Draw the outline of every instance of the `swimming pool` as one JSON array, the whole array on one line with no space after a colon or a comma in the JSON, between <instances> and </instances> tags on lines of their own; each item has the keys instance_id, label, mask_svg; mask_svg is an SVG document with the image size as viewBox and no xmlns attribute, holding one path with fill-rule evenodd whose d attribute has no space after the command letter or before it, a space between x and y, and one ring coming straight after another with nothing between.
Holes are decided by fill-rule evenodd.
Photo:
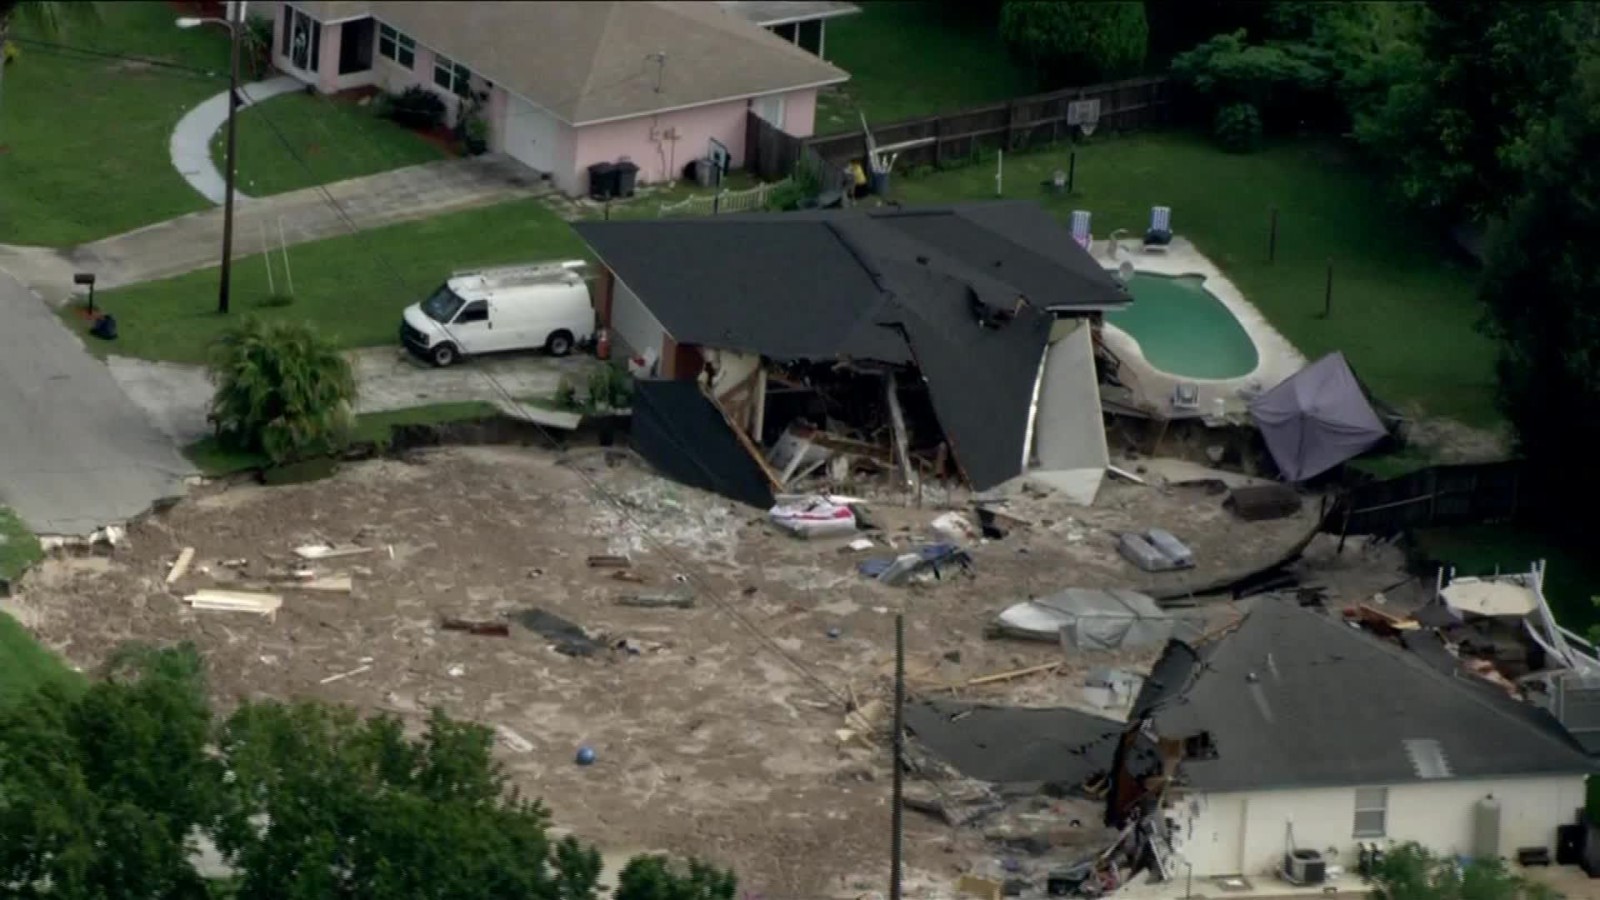
<instances>
[{"instance_id":1,"label":"swimming pool","mask_svg":"<svg viewBox=\"0 0 1600 900\"><path fill-rule=\"evenodd\" d=\"M1134 301L1126 310L1107 313L1106 320L1138 342L1140 352L1150 366L1168 374L1185 378L1215 380L1242 378L1254 373L1260 362L1260 354L1253 339L1232 312L1205 288L1202 276L1170 276L1136 272L1128 282Z\"/></svg>"}]
</instances>

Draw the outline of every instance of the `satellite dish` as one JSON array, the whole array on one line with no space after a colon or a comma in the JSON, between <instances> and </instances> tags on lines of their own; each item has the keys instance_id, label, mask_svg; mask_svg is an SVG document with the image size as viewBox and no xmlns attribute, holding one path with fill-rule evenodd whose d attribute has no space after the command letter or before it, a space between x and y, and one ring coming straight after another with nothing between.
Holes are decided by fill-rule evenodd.
<instances>
[{"instance_id":1,"label":"satellite dish","mask_svg":"<svg viewBox=\"0 0 1600 900\"><path fill-rule=\"evenodd\" d=\"M1135 273L1133 264L1128 260L1123 260L1120 264L1117 271L1117 276L1122 282L1129 282Z\"/></svg>"}]
</instances>

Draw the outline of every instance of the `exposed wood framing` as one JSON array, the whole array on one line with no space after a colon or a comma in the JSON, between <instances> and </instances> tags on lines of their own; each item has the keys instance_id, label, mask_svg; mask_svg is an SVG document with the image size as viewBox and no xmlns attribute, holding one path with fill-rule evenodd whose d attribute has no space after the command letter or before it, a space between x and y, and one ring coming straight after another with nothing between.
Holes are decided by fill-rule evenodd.
<instances>
[{"instance_id":1,"label":"exposed wood framing","mask_svg":"<svg viewBox=\"0 0 1600 900\"><path fill-rule=\"evenodd\" d=\"M908 444L908 437L902 409L898 397L898 386L895 373L891 371L886 374L885 380L886 394L893 433L895 451L902 477L906 486L912 485L915 479L915 473L910 458Z\"/></svg>"},{"instance_id":2,"label":"exposed wood framing","mask_svg":"<svg viewBox=\"0 0 1600 900\"><path fill-rule=\"evenodd\" d=\"M772 469L761 449L731 417L713 394L702 385L702 393L717 410L743 447L756 463L768 481L771 488L775 491L781 490L784 484L779 474Z\"/></svg>"}]
</instances>

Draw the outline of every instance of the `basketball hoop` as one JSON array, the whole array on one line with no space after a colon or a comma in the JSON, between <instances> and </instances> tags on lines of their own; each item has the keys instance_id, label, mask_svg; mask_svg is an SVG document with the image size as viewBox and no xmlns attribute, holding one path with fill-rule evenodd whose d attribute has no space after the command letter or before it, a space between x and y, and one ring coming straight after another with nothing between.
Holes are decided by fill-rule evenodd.
<instances>
[{"instance_id":1,"label":"basketball hoop","mask_svg":"<svg viewBox=\"0 0 1600 900\"><path fill-rule=\"evenodd\" d=\"M1098 98L1072 101L1067 106L1067 124L1071 127L1077 127L1085 137L1091 136L1094 132L1098 123L1100 112L1100 102Z\"/></svg>"}]
</instances>

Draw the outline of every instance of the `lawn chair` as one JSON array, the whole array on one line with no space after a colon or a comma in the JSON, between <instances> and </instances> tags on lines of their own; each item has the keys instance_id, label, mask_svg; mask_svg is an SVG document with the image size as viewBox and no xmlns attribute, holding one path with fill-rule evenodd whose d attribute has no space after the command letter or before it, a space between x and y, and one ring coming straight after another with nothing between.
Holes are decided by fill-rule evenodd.
<instances>
[{"instance_id":1,"label":"lawn chair","mask_svg":"<svg viewBox=\"0 0 1600 900\"><path fill-rule=\"evenodd\" d=\"M1092 235L1090 231L1090 212L1082 210L1074 210L1071 215L1071 230L1073 239L1079 246L1088 251L1092 243Z\"/></svg>"},{"instance_id":2,"label":"lawn chair","mask_svg":"<svg viewBox=\"0 0 1600 900\"><path fill-rule=\"evenodd\" d=\"M1173 409L1177 411L1197 411L1200 407L1199 385L1191 382L1180 382L1175 386L1171 401Z\"/></svg>"},{"instance_id":3,"label":"lawn chair","mask_svg":"<svg viewBox=\"0 0 1600 900\"><path fill-rule=\"evenodd\" d=\"M1169 207L1161 206L1152 207L1150 226L1145 235L1143 243L1145 251L1164 251L1172 240L1171 221L1171 211Z\"/></svg>"}]
</instances>

